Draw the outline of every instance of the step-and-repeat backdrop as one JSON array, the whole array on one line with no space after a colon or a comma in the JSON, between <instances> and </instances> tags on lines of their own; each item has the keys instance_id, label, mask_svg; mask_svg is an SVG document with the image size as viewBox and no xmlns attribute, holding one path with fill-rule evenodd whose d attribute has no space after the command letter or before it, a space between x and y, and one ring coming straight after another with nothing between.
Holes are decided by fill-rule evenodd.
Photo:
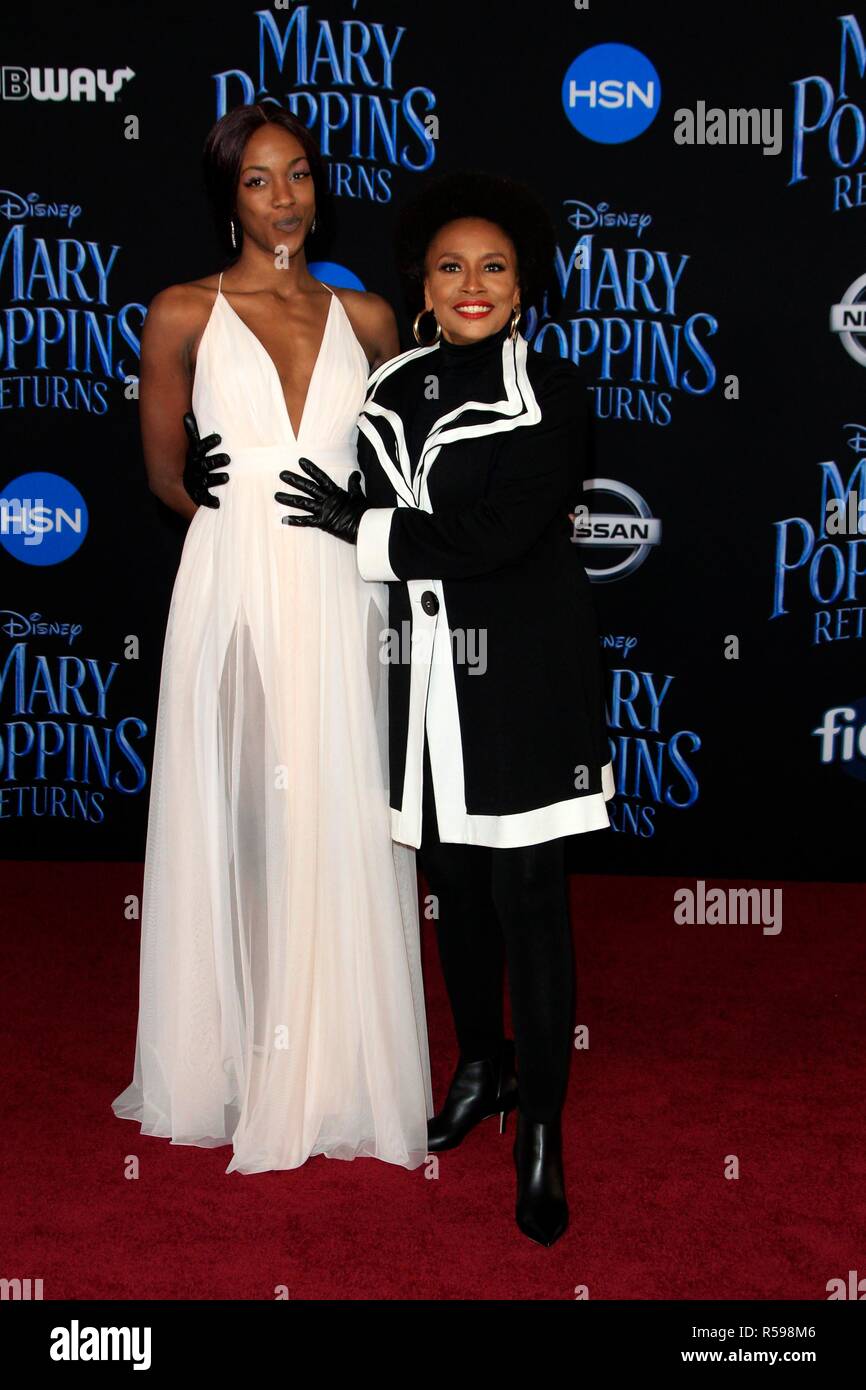
<instances>
[{"instance_id":1,"label":"step-and-repeat backdrop","mask_svg":"<svg viewBox=\"0 0 866 1390\"><path fill-rule=\"evenodd\" d=\"M156 501L146 484L138 434L137 373L145 307L159 289L222 267L200 177L200 147L215 118L244 101L273 101L299 114L315 132L327 163L339 223L328 261L312 266L319 278L380 292L398 309L404 348L413 344L390 253L394 213L429 174L465 166L509 174L534 185L556 221L558 248L552 289L522 323L532 350L555 351L579 364L595 410L594 444L575 503L575 543L594 582L607 678L607 719L617 787L612 829L573 841L574 869L767 877L861 878L866 775L866 398L866 12L823 1L777 4L542 0L530 6L354 0L260 5L238 2L214 7L179 3L11 7L2 58L3 169L0 196L0 853L9 858L142 858L162 641L185 524Z\"/></svg>"}]
</instances>

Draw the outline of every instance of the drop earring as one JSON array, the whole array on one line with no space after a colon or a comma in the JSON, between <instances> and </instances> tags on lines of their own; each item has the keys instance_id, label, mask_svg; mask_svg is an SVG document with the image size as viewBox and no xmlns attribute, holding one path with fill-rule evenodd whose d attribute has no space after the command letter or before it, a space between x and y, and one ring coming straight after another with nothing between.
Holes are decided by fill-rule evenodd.
<instances>
[{"instance_id":1,"label":"drop earring","mask_svg":"<svg viewBox=\"0 0 866 1390\"><path fill-rule=\"evenodd\" d=\"M235 229L234 220L230 218L230 234L231 244L234 249L236 249L237 245Z\"/></svg>"}]
</instances>

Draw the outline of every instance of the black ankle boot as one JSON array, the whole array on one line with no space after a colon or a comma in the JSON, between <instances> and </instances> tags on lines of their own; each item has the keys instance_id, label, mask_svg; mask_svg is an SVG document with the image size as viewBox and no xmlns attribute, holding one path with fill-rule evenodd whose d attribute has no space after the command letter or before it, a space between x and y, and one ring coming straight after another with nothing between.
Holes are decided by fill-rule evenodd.
<instances>
[{"instance_id":1,"label":"black ankle boot","mask_svg":"<svg viewBox=\"0 0 866 1390\"><path fill-rule=\"evenodd\" d=\"M531 1239L547 1247L552 1246L566 1230L568 1222L568 1209L565 1197L561 1150L561 1125L559 1117L549 1122L534 1122L518 1111L517 1132L513 1150L517 1177L516 1221L521 1231Z\"/></svg>"},{"instance_id":2,"label":"black ankle boot","mask_svg":"<svg viewBox=\"0 0 866 1390\"><path fill-rule=\"evenodd\" d=\"M428 1122L428 1152L436 1152L457 1147L473 1127L483 1119L498 1113L500 1117L500 1133L504 1132L507 1113L517 1105L517 1082L513 1041L506 1039L500 1053L491 1058L459 1064L451 1083L443 1110Z\"/></svg>"}]
</instances>

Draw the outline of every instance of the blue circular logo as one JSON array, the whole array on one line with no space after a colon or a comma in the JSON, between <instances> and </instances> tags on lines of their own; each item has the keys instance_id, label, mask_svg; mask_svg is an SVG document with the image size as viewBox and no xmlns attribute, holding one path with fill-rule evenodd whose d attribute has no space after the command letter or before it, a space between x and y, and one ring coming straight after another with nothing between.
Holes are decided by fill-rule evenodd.
<instances>
[{"instance_id":1,"label":"blue circular logo","mask_svg":"<svg viewBox=\"0 0 866 1390\"><path fill-rule=\"evenodd\" d=\"M587 138L600 143L624 143L643 133L653 121L659 109L661 94L660 80L652 63L638 50L628 45L609 43L591 47L576 57L567 70L562 85L562 100L566 115L576 130Z\"/></svg>"},{"instance_id":2,"label":"blue circular logo","mask_svg":"<svg viewBox=\"0 0 866 1390\"><path fill-rule=\"evenodd\" d=\"M87 533L89 520L87 507L78 489L66 479L49 472L35 472L21 475L6 485L0 492L0 543L9 554L24 563L40 566L54 565L67 559L79 549Z\"/></svg>"},{"instance_id":3,"label":"blue circular logo","mask_svg":"<svg viewBox=\"0 0 866 1390\"><path fill-rule=\"evenodd\" d=\"M364 292L365 287L361 280L350 270L338 263L327 261L317 261L309 263L308 268L311 274L319 281L342 288L350 288Z\"/></svg>"}]
</instances>

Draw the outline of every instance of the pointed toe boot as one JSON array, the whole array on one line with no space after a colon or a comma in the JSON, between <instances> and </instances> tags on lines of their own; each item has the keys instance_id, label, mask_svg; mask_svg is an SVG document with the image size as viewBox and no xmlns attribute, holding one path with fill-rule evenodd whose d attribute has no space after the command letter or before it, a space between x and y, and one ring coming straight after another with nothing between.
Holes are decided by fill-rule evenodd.
<instances>
[{"instance_id":1,"label":"pointed toe boot","mask_svg":"<svg viewBox=\"0 0 866 1390\"><path fill-rule=\"evenodd\" d=\"M500 1120L500 1133L504 1133L507 1114L516 1106L518 1097L514 1042L506 1039L500 1052L491 1058L459 1063L453 1078L442 1110L428 1122L428 1152L437 1152L457 1147L471 1130L483 1119L499 1114Z\"/></svg>"},{"instance_id":2,"label":"pointed toe boot","mask_svg":"<svg viewBox=\"0 0 866 1390\"><path fill-rule=\"evenodd\" d=\"M548 1247L552 1246L566 1230L568 1222L568 1209L565 1196L562 1161L560 1117L551 1122L534 1122L518 1111L516 1137L513 1149L517 1180L516 1222L521 1231L535 1242Z\"/></svg>"}]
</instances>

